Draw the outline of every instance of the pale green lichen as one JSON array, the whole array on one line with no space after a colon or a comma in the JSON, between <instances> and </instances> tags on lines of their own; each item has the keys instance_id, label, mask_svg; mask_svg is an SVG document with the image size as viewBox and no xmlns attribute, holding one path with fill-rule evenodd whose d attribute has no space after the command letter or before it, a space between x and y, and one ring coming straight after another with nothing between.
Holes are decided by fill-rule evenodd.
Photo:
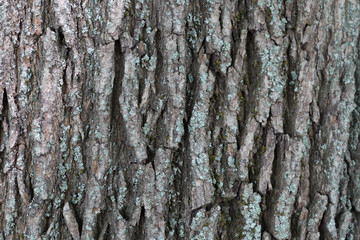
<instances>
[{"instance_id":1,"label":"pale green lichen","mask_svg":"<svg viewBox=\"0 0 360 240\"><path fill-rule=\"evenodd\" d=\"M236 236L246 240L259 239L261 238L261 226L260 221L261 213L261 209L260 205L261 201L261 196L258 194L253 192L252 187L252 183L250 184L245 184L240 196L240 211L244 225L240 226L240 231L236 232Z\"/></svg>"}]
</instances>

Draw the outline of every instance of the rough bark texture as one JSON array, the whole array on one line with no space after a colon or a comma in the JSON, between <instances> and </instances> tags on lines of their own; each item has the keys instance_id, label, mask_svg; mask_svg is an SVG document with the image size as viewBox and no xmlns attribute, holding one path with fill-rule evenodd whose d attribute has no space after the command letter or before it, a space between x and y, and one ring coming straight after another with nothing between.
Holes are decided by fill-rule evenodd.
<instances>
[{"instance_id":1,"label":"rough bark texture","mask_svg":"<svg viewBox=\"0 0 360 240\"><path fill-rule=\"evenodd\" d=\"M359 36L360 0L131 0L0 0L0 7L0 210L0 239L159 239L360 239L360 81Z\"/></svg>"}]
</instances>

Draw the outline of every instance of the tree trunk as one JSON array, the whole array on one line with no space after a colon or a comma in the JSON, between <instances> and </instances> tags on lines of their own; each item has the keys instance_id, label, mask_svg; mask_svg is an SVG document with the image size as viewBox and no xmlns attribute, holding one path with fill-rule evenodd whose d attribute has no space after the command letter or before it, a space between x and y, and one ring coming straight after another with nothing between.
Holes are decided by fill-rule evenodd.
<instances>
[{"instance_id":1,"label":"tree trunk","mask_svg":"<svg viewBox=\"0 0 360 240\"><path fill-rule=\"evenodd\" d=\"M263 239L360 239L360 81L359 40L360 0L172 0L168 1L144 0L0 0L0 111L1 115L0 138L0 239L122 239L126 240L139 239Z\"/></svg>"}]
</instances>

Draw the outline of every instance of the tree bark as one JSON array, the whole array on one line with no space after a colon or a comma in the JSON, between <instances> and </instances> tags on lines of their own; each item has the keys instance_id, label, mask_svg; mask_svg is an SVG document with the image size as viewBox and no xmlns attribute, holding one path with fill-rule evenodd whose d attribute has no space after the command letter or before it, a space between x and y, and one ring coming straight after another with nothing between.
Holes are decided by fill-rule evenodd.
<instances>
[{"instance_id":1,"label":"tree bark","mask_svg":"<svg viewBox=\"0 0 360 240\"><path fill-rule=\"evenodd\" d=\"M172 0L168 1L144 0L0 0L0 7L0 227L0 239L158 239L309 239L360 239L360 75L359 47L360 0L354 0Z\"/></svg>"}]
</instances>

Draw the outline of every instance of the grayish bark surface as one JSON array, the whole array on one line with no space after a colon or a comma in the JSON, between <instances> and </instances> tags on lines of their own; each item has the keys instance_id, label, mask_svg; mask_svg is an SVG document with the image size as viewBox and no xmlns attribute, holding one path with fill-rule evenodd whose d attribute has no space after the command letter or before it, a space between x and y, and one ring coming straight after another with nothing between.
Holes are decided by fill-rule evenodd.
<instances>
[{"instance_id":1,"label":"grayish bark surface","mask_svg":"<svg viewBox=\"0 0 360 240\"><path fill-rule=\"evenodd\" d=\"M172 0L168 1L146 0L0 0L0 227L0 239L213 239L360 239L360 75L359 42L360 2L356 0Z\"/></svg>"}]
</instances>

